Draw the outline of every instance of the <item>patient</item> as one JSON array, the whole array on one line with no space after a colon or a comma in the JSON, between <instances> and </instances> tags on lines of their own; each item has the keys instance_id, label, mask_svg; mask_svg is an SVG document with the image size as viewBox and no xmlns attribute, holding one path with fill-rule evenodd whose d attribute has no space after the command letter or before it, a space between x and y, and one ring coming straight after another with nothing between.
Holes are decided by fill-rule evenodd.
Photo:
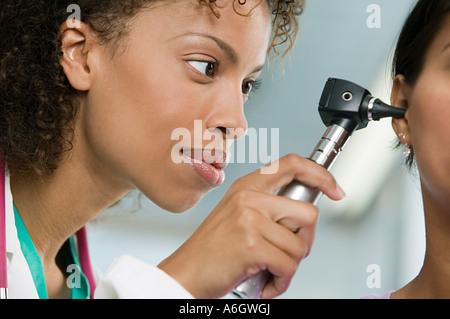
<instances>
[{"instance_id":1,"label":"patient","mask_svg":"<svg viewBox=\"0 0 450 319\"><path fill-rule=\"evenodd\" d=\"M388 293L384 298L450 298L450 149L448 145L450 138L450 127L447 123L450 119L450 0L419 0L406 22L400 35L393 62L393 73L394 79L391 98L391 102L394 106L407 109L405 119L393 119L392 125L399 139L399 146L403 147L408 167L416 164L420 178L424 208L426 231L426 252L423 266L417 277L404 287L392 293Z\"/></svg>"}]
</instances>

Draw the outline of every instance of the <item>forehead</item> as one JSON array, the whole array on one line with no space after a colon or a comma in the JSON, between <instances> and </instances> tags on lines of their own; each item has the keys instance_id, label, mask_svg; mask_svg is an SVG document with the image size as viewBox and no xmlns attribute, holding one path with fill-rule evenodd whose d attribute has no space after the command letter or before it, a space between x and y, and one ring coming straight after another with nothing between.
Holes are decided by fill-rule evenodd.
<instances>
[{"instance_id":1,"label":"forehead","mask_svg":"<svg viewBox=\"0 0 450 319\"><path fill-rule=\"evenodd\" d=\"M225 41L237 50L244 45L249 44L254 47L263 46L266 50L270 38L271 28L271 18L268 6L267 1L255 0L247 0L244 5L240 5L238 1L222 0L218 0L214 6L215 11L219 15L214 14L208 5L200 4L198 0L181 0L179 1L161 1L144 10L133 20L131 29L139 33L151 34L154 39L165 41L178 36L189 33L207 34L214 37Z\"/></svg>"},{"instance_id":2,"label":"forehead","mask_svg":"<svg viewBox=\"0 0 450 319\"><path fill-rule=\"evenodd\" d=\"M207 0L170 0L168 1L158 1L153 4L148 6L149 10L155 11L164 12L166 16L176 16L186 22L192 23L201 20L205 22L205 17L212 24L218 20L225 20L228 22L232 21L239 24L239 17L249 18L247 20L257 20L262 17L266 20L270 20L270 12L267 0L216 0L213 4L209 4ZM172 20L173 23L178 22Z\"/></svg>"},{"instance_id":3,"label":"forehead","mask_svg":"<svg viewBox=\"0 0 450 319\"><path fill-rule=\"evenodd\" d=\"M431 60L437 57L445 51L450 49L450 14L447 14L446 18L444 19L443 23L437 33L428 50L427 60Z\"/></svg>"}]
</instances>

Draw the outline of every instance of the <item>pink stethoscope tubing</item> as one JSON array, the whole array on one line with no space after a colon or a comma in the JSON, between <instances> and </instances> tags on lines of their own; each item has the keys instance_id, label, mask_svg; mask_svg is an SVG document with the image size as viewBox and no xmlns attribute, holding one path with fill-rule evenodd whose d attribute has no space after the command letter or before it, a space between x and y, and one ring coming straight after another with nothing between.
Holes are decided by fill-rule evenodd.
<instances>
[{"instance_id":1,"label":"pink stethoscope tubing","mask_svg":"<svg viewBox=\"0 0 450 319\"><path fill-rule=\"evenodd\" d=\"M7 289L8 285L7 278L7 265L6 242L6 225L5 180L5 168L4 163L0 158L0 299L7 299ZM93 298L96 284L90 260L87 238L86 228L82 227L76 234L78 246L79 256L82 271L88 280L90 289L90 297Z\"/></svg>"},{"instance_id":2,"label":"pink stethoscope tubing","mask_svg":"<svg viewBox=\"0 0 450 319\"><path fill-rule=\"evenodd\" d=\"M7 299L7 289L8 285L7 278L7 266L6 243L6 223L5 200L5 170L3 160L0 159L0 299Z\"/></svg>"}]
</instances>

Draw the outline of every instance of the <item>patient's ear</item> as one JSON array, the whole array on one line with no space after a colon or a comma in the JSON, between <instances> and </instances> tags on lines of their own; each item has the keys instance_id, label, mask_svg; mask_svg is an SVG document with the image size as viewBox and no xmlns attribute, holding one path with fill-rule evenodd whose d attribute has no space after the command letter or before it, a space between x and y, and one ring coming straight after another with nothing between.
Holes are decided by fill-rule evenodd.
<instances>
[{"instance_id":1,"label":"patient's ear","mask_svg":"<svg viewBox=\"0 0 450 319\"><path fill-rule=\"evenodd\" d=\"M90 89L91 85L91 72L88 58L90 49L89 45L93 41L89 41L92 37L92 33L87 25L82 22L69 25L66 21L60 26L61 50L64 54L60 59L60 63L63 67L66 75L73 88L80 91L86 91Z\"/></svg>"},{"instance_id":2,"label":"patient's ear","mask_svg":"<svg viewBox=\"0 0 450 319\"><path fill-rule=\"evenodd\" d=\"M399 108L406 109L405 118L392 118L392 126L397 136L401 136L400 141L405 144L412 145L410 130L408 119L409 119L409 98L411 90L411 87L407 84L403 75L397 75L394 80L393 86L391 94L391 105Z\"/></svg>"}]
</instances>

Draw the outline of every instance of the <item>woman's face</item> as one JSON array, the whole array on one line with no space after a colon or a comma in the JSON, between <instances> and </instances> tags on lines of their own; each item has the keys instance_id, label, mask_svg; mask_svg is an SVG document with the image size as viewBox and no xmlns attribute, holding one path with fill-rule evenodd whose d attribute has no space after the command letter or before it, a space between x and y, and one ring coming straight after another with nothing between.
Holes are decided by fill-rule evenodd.
<instances>
[{"instance_id":1,"label":"woman's face","mask_svg":"<svg viewBox=\"0 0 450 319\"><path fill-rule=\"evenodd\" d=\"M415 85L407 91L408 109L406 115L405 127L402 133L407 133L406 142L413 146L415 156L421 175L421 179L424 192L436 196L439 201L448 205L450 190L450 127L449 123L450 119L450 16L448 16L443 26L432 43L425 58L425 62L422 72Z\"/></svg>"},{"instance_id":2,"label":"woman's face","mask_svg":"<svg viewBox=\"0 0 450 319\"><path fill-rule=\"evenodd\" d=\"M235 1L217 1L220 18L215 17L208 7L199 5L197 0L187 1L162 1L143 11L132 20L122 46L113 57L106 45L101 54L93 52L90 58L91 86L86 96L77 125L80 129L77 136L82 138L92 157L105 171L114 172L116 179L140 190L156 204L170 211L179 212L190 208L197 203L206 192L222 183L224 178L220 163L226 152L225 135L228 129L248 129L243 107L249 89L260 73L265 60L271 29L271 22L268 6L264 0L248 17L238 15L233 8L233 2L240 13L248 13L260 0L249 0L244 6ZM211 137L202 139L201 134L215 130L214 152L202 161L192 160L205 149L211 149Z\"/></svg>"}]
</instances>

